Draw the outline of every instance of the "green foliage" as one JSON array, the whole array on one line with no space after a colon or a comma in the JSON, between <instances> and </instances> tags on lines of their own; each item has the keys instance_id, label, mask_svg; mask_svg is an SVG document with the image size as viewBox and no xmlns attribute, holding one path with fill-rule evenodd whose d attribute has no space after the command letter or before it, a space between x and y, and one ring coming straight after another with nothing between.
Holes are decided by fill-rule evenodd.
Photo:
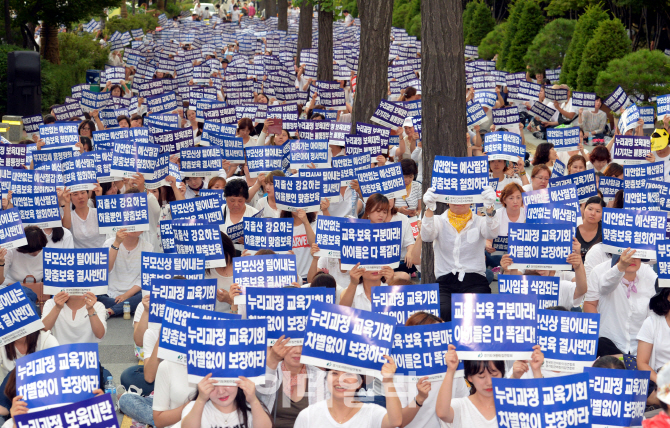
<instances>
[{"instance_id":1,"label":"green foliage","mask_svg":"<svg viewBox=\"0 0 670 428\"><path fill-rule=\"evenodd\" d=\"M607 14L600 5L588 7L584 13L579 18L575 27L572 38L564 58L560 79L561 83L566 83L572 88L576 87L577 83L578 71L582 60L582 56L584 49L601 21L607 20L609 18Z\"/></svg>"},{"instance_id":2,"label":"green foliage","mask_svg":"<svg viewBox=\"0 0 670 428\"><path fill-rule=\"evenodd\" d=\"M100 16L105 8L114 8L119 6L121 0L69 0L65 1L59 0L10 0L10 8L17 13L17 22L36 22L40 20L49 25L56 25L63 24L68 25Z\"/></svg>"},{"instance_id":3,"label":"green foliage","mask_svg":"<svg viewBox=\"0 0 670 428\"><path fill-rule=\"evenodd\" d=\"M409 35L415 36L420 39L421 35L421 0L394 0L392 24L393 27L404 28ZM351 2L356 2L352 0L343 0L343 5L347 5ZM353 12L351 6L346 6L350 12L356 16Z\"/></svg>"},{"instance_id":4,"label":"green foliage","mask_svg":"<svg viewBox=\"0 0 670 428\"><path fill-rule=\"evenodd\" d=\"M505 66L508 72L514 72L522 71L526 69L526 64L524 61L524 56L535 37L542 28L544 24L544 18L541 10L538 4L534 0L530 0L525 2L523 9L519 18L516 31L509 50L509 54L505 60Z\"/></svg>"},{"instance_id":5,"label":"green foliage","mask_svg":"<svg viewBox=\"0 0 670 428\"><path fill-rule=\"evenodd\" d=\"M463 26L464 40L466 45L468 45L468 42L471 37L470 35L473 27L473 20L475 12L476 5L476 1L469 1L466 6L463 13Z\"/></svg>"},{"instance_id":6,"label":"green foliage","mask_svg":"<svg viewBox=\"0 0 670 428\"><path fill-rule=\"evenodd\" d=\"M549 4L545 9L548 16L563 16L570 12L574 11L577 12L584 9L589 6L597 4L597 0L551 0Z\"/></svg>"},{"instance_id":7,"label":"green foliage","mask_svg":"<svg viewBox=\"0 0 670 428\"><path fill-rule=\"evenodd\" d=\"M542 73L547 69L552 69L561 65L571 40L576 24L576 20L571 20L560 18L549 23L536 35L523 58L525 63L530 66L531 74Z\"/></svg>"},{"instance_id":8,"label":"green foliage","mask_svg":"<svg viewBox=\"0 0 670 428\"><path fill-rule=\"evenodd\" d=\"M479 58L487 60L491 60L495 55L500 53L502 50L503 41L505 37L506 29L509 25L508 22L504 22L495 26L484 38L479 45L478 54Z\"/></svg>"},{"instance_id":9,"label":"green foliage","mask_svg":"<svg viewBox=\"0 0 670 428\"><path fill-rule=\"evenodd\" d=\"M592 92L599 72L606 69L609 61L623 57L631 51L631 42L627 35L626 30L620 20L616 18L612 20L601 21L594 34L584 49L582 56L582 60L578 70L577 87L579 91L583 91Z\"/></svg>"},{"instance_id":10,"label":"green foliage","mask_svg":"<svg viewBox=\"0 0 670 428\"><path fill-rule=\"evenodd\" d=\"M490 7L483 0L479 0L468 4L474 4L474 11L465 43L466 45L479 46L484 38L496 24L495 20L492 15Z\"/></svg>"},{"instance_id":11,"label":"green foliage","mask_svg":"<svg viewBox=\"0 0 670 428\"><path fill-rule=\"evenodd\" d=\"M421 10L421 0L411 0L409 9L405 21L403 28L405 28L408 34L416 36L418 34L411 34L410 29L413 23L413 19L417 16L421 17L420 16ZM419 22L419 32L418 37L420 37L420 19Z\"/></svg>"},{"instance_id":12,"label":"green foliage","mask_svg":"<svg viewBox=\"0 0 670 428\"><path fill-rule=\"evenodd\" d=\"M175 16L178 16L183 9L177 4L171 2L165 5L165 12L169 19ZM131 16L132 15L127 16L130 18Z\"/></svg>"},{"instance_id":13,"label":"green foliage","mask_svg":"<svg viewBox=\"0 0 670 428\"><path fill-rule=\"evenodd\" d=\"M658 50L650 51L645 49L630 53L621 58L612 60L607 64L607 68L599 73L596 81L595 90L598 94L608 94L612 92L620 85L627 94L633 94L647 102L654 96L670 93L670 58Z\"/></svg>"},{"instance_id":14,"label":"green foliage","mask_svg":"<svg viewBox=\"0 0 670 428\"><path fill-rule=\"evenodd\" d=\"M517 29L519 21L525 2L530 0L517 0L509 6L509 16L507 21L507 25L504 38L502 43L502 47L499 53L499 57L497 61L497 67L501 70L506 69L506 61L510 54L511 49Z\"/></svg>"},{"instance_id":15,"label":"green foliage","mask_svg":"<svg viewBox=\"0 0 670 428\"><path fill-rule=\"evenodd\" d=\"M119 16L115 16L107 20L104 33L108 37L116 31L118 31L122 33L133 29L142 28L145 33L158 27L158 20L150 14L138 14L134 15L130 15L124 19Z\"/></svg>"},{"instance_id":16,"label":"green foliage","mask_svg":"<svg viewBox=\"0 0 670 428\"><path fill-rule=\"evenodd\" d=\"M405 19L408 14L411 7L411 0L395 0L394 2L393 11L392 26L399 28L404 28Z\"/></svg>"},{"instance_id":17,"label":"green foliage","mask_svg":"<svg viewBox=\"0 0 670 428\"><path fill-rule=\"evenodd\" d=\"M342 0L341 3L342 8L340 11L344 10L348 10L351 15L355 18L359 17L358 16L358 5L357 0Z\"/></svg>"}]
</instances>

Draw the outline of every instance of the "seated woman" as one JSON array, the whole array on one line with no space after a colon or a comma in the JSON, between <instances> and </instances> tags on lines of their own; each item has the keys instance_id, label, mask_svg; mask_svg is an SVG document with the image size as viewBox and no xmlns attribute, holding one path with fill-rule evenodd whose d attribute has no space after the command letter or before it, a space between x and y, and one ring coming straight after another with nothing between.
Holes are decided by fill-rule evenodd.
<instances>
[{"instance_id":1,"label":"seated woman","mask_svg":"<svg viewBox=\"0 0 670 428\"><path fill-rule=\"evenodd\" d=\"M65 228L69 229L72 234L75 248L98 248L102 247L106 239L106 235L99 232L97 213L97 209L89 206L90 191L81 191L71 192L66 188L62 194L60 203L63 211L62 223ZM102 195L102 188L98 185L95 190L96 194Z\"/></svg>"},{"instance_id":2,"label":"seated woman","mask_svg":"<svg viewBox=\"0 0 670 428\"><path fill-rule=\"evenodd\" d=\"M60 345L75 343L99 343L106 333L107 325L104 305L97 301L95 294L88 292L81 296L70 296L67 292L61 291L45 303L42 314L42 321L44 325L44 330L50 330Z\"/></svg>"},{"instance_id":3,"label":"seated woman","mask_svg":"<svg viewBox=\"0 0 670 428\"><path fill-rule=\"evenodd\" d=\"M652 297L649 303L650 315L646 318L637 334L638 343L637 358L637 366L639 370L646 370L650 372L650 390L654 390L656 387L658 372L666 363L670 362L670 288L664 287ZM655 391L649 396L648 403L656 405L660 404Z\"/></svg>"}]
</instances>

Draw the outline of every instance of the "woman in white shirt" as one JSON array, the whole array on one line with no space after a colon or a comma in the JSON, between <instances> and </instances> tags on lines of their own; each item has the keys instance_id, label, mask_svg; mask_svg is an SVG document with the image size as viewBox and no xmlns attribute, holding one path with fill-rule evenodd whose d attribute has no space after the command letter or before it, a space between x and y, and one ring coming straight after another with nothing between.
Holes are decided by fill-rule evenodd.
<instances>
[{"instance_id":1,"label":"woman in white shirt","mask_svg":"<svg viewBox=\"0 0 670 428\"><path fill-rule=\"evenodd\" d=\"M500 209L502 206L500 196L503 190L509 183L515 183L522 187L525 184L529 184L525 174L524 175L525 182L512 170L513 175L508 175L510 169L506 160L489 160L489 166L490 170L489 177L494 179L498 179L496 190L496 197L495 209ZM521 166L520 170L524 172L523 165L523 160L520 160Z\"/></svg>"},{"instance_id":2,"label":"woman in white shirt","mask_svg":"<svg viewBox=\"0 0 670 428\"><path fill-rule=\"evenodd\" d=\"M217 279L217 299L215 307L215 311L229 313L233 302L229 293L233 280L233 258L235 255L235 248L231 239L225 234L221 234L222 243L222 247L226 262L226 266L209 269L205 269L205 279Z\"/></svg>"},{"instance_id":3,"label":"woman in white shirt","mask_svg":"<svg viewBox=\"0 0 670 428\"><path fill-rule=\"evenodd\" d=\"M42 250L47 246L48 242L47 238L43 231L37 226L27 226L24 230L27 241L26 245L10 250L0 249L0 258L4 259L0 265L0 283L6 285L10 285L16 282L25 282L26 278L33 276L35 282L41 282L43 277L43 263Z\"/></svg>"},{"instance_id":4,"label":"woman in white shirt","mask_svg":"<svg viewBox=\"0 0 670 428\"><path fill-rule=\"evenodd\" d=\"M267 195L259 199L255 206L258 211L263 211L262 218L279 218L281 214L281 210L277 208L275 197L273 180L275 176L285 177L285 174L280 170L269 172L264 178L262 183L262 188Z\"/></svg>"},{"instance_id":5,"label":"woman in white shirt","mask_svg":"<svg viewBox=\"0 0 670 428\"><path fill-rule=\"evenodd\" d=\"M259 428L272 428L273 424L265 408L255 394L255 385L253 381L241 376L237 382L237 386L216 386L217 380L212 378L210 373L198 383L198 388L194 399L183 409L181 427L186 428L231 428L236 427Z\"/></svg>"},{"instance_id":6,"label":"woman in white shirt","mask_svg":"<svg viewBox=\"0 0 670 428\"><path fill-rule=\"evenodd\" d=\"M45 303L42 314L42 320L45 330L50 330L60 345L75 343L99 343L106 333L106 320L104 304L98 302L95 295L90 292L80 296L70 296L67 292L61 291Z\"/></svg>"},{"instance_id":7,"label":"woman in white shirt","mask_svg":"<svg viewBox=\"0 0 670 428\"><path fill-rule=\"evenodd\" d=\"M327 370L327 386L331 396L329 400L322 400L300 412L295 422L294 428L336 428L345 426L359 428L394 428L402 425L402 406L393 385L393 375L396 370L396 365L391 357L383 356L389 361L380 368L383 379L384 394L386 398L386 409L378 405L369 403L361 403L355 400L356 391L362 387L362 381L360 376L337 370Z\"/></svg>"},{"instance_id":8,"label":"woman in white shirt","mask_svg":"<svg viewBox=\"0 0 670 428\"><path fill-rule=\"evenodd\" d=\"M523 189L518 183L514 182L509 184L501 191L500 198L502 208L497 210L496 214L499 224L499 236L504 237L508 236L508 227L509 223L524 223L526 219L526 210L524 206L522 197ZM493 256L492 254L497 251L493 247L493 240L489 239L486 242L486 260L487 266L496 267L500 265L500 256Z\"/></svg>"},{"instance_id":9,"label":"woman in white shirt","mask_svg":"<svg viewBox=\"0 0 670 428\"><path fill-rule=\"evenodd\" d=\"M236 137L243 139L243 143L244 147L249 147L258 145L258 140L257 136L251 136L251 134L254 130L253 123L251 119L247 118L242 118L238 123Z\"/></svg>"},{"instance_id":10,"label":"woman in white shirt","mask_svg":"<svg viewBox=\"0 0 670 428\"><path fill-rule=\"evenodd\" d=\"M379 271L367 270L358 263L349 271L350 281L348 286L342 294L340 300L340 305L368 311L372 311L371 296L372 287L379 286L385 286L393 280L395 274L392 268L385 266Z\"/></svg>"},{"instance_id":11,"label":"woman in white shirt","mask_svg":"<svg viewBox=\"0 0 670 428\"><path fill-rule=\"evenodd\" d=\"M570 175L575 174L582 172L586 170L586 160L583 156L579 154L575 154L570 157L567 164L566 169L566 175Z\"/></svg>"},{"instance_id":12,"label":"woman in white shirt","mask_svg":"<svg viewBox=\"0 0 670 428\"><path fill-rule=\"evenodd\" d=\"M249 188L245 180L241 179L235 179L227 182L224 190L224 194L226 198L226 204L223 212L224 216L226 230L231 226L242 222L244 217L250 217L259 212L255 208L246 204L246 202L249 198ZM243 243L243 238L239 238L236 242L236 249L241 251ZM240 255L236 253L237 257Z\"/></svg>"},{"instance_id":13,"label":"woman in white shirt","mask_svg":"<svg viewBox=\"0 0 670 428\"><path fill-rule=\"evenodd\" d=\"M97 213L97 208L89 207L88 203L90 196L89 191L84 191L70 192L69 189L64 189L62 196L62 200L61 207L63 211L62 225L72 233L75 248L98 248L102 247L106 239L106 235L99 232ZM100 186L96 185L95 194L102 194L102 190Z\"/></svg>"},{"instance_id":14,"label":"woman in white shirt","mask_svg":"<svg viewBox=\"0 0 670 428\"><path fill-rule=\"evenodd\" d=\"M48 228L42 229L48 239L48 243L45 247L52 248L57 248L74 249L74 243L72 234L69 230L62 227L55 227L53 228Z\"/></svg>"},{"instance_id":15,"label":"woman in white shirt","mask_svg":"<svg viewBox=\"0 0 670 428\"><path fill-rule=\"evenodd\" d=\"M189 199L194 198L199 196L199 191L204 188L204 181L202 177L184 177L182 180L185 185L186 185L185 190L185 199Z\"/></svg>"},{"instance_id":16,"label":"woman in white shirt","mask_svg":"<svg viewBox=\"0 0 670 428\"><path fill-rule=\"evenodd\" d=\"M424 197L424 203L427 207L420 232L423 242L434 242L435 262L435 276L440 286L440 317L447 321L451 321L451 293L492 293L486 276L485 249L487 239L495 239L499 233L499 222L495 215L494 205L496 196L492 188L486 187L481 195L487 216L473 216L469 204L450 204L448 210L439 216L434 215L438 198L434 188L429 188Z\"/></svg>"},{"instance_id":17,"label":"woman in white shirt","mask_svg":"<svg viewBox=\"0 0 670 428\"><path fill-rule=\"evenodd\" d=\"M649 307L652 313L644 321L637 335L638 342L637 357L637 365L639 370L646 370L650 372L650 381L656 382L658 370L670 361L670 288L664 287L649 301Z\"/></svg>"},{"instance_id":18,"label":"woman in white shirt","mask_svg":"<svg viewBox=\"0 0 670 428\"><path fill-rule=\"evenodd\" d=\"M293 237L292 250L296 257L296 265L298 277L306 280L313 257L311 253L311 246L316 242L316 237L314 232L316 217L316 212L306 213L303 209L299 209L295 212L281 211L280 218L293 218Z\"/></svg>"},{"instance_id":19,"label":"woman in white shirt","mask_svg":"<svg viewBox=\"0 0 670 428\"><path fill-rule=\"evenodd\" d=\"M539 164L533 167L531 174L531 180L530 184L524 185L522 190L525 192L544 189L548 188L548 184L551 177L552 172L550 168L545 164Z\"/></svg>"},{"instance_id":20,"label":"woman in white shirt","mask_svg":"<svg viewBox=\"0 0 670 428\"><path fill-rule=\"evenodd\" d=\"M396 199L396 204L397 211L409 217L414 217L420 214L421 210L422 186L418 181L415 181L418 173L417 163L411 159L404 159L400 162L402 168L404 184L407 191L406 195Z\"/></svg>"}]
</instances>

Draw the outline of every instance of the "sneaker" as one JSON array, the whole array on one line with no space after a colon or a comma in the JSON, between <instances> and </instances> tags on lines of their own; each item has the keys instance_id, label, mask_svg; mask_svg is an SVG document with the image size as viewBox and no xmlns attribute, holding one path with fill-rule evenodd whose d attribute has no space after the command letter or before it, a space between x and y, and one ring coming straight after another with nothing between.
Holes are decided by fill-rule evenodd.
<instances>
[{"instance_id":1,"label":"sneaker","mask_svg":"<svg viewBox=\"0 0 670 428\"><path fill-rule=\"evenodd\" d=\"M492 270L494 276L494 280L498 280L498 276L501 272L501 267L498 266L491 269L491 272Z\"/></svg>"},{"instance_id":2,"label":"sneaker","mask_svg":"<svg viewBox=\"0 0 670 428\"><path fill-rule=\"evenodd\" d=\"M544 134L542 132L538 131L531 134L536 138L542 140L544 140Z\"/></svg>"}]
</instances>

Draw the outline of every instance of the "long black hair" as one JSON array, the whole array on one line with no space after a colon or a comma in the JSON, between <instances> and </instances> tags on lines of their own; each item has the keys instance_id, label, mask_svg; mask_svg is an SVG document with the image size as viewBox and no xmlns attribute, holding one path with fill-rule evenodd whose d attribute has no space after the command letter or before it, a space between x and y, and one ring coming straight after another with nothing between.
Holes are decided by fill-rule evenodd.
<instances>
[{"instance_id":1,"label":"long black hair","mask_svg":"<svg viewBox=\"0 0 670 428\"><path fill-rule=\"evenodd\" d=\"M248 413L250 413L251 409L246 400L246 398L243 390L238 387L238 390L234 400L236 405L238 420L241 421L240 427L249 428ZM189 397L189 401L194 401L198 398L199 394L199 390L196 388L195 392ZM264 405L262 406L267 414L268 412ZM240 412L243 415L240 419Z\"/></svg>"},{"instance_id":2,"label":"long black hair","mask_svg":"<svg viewBox=\"0 0 670 428\"><path fill-rule=\"evenodd\" d=\"M554 147L553 143L542 143L537 146L533 162L532 163L533 165L544 164L548 163L550 159L550 152Z\"/></svg>"},{"instance_id":3,"label":"long black hair","mask_svg":"<svg viewBox=\"0 0 670 428\"><path fill-rule=\"evenodd\" d=\"M487 361L483 361L463 360L464 366L464 376L470 388L470 395L474 395L476 393L476 389L473 383L472 383L467 379L471 376L483 373L485 371L491 372L490 364L493 364L494 368L500 372L503 378L505 374L505 365L504 361L492 360Z\"/></svg>"},{"instance_id":4,"label":"long black hair","mask_svg":"<svg viewBox=\"0 0 670 428\"><path fill-rule=\"evenodd\" d=\"M59 242L63 239L64 235L64 231L62 227L53 227L52 230L52 234L51 239L53 243L55 243Z\"/></svg>"},{"instance_id":5,"label":"long black hair","mask_svg":"<svg viewBox=\"0 0 670 428\"><path fill-rule=\"evenodd\" d=\"M26 340L27 348L26 355L36 352L37 345L41 330L39 330L34 332L27 335ZM5 345L5 349L8 361L13 361L17 359L17 355L15 346L13 341Z\"/></svg>"}]
</instances>

